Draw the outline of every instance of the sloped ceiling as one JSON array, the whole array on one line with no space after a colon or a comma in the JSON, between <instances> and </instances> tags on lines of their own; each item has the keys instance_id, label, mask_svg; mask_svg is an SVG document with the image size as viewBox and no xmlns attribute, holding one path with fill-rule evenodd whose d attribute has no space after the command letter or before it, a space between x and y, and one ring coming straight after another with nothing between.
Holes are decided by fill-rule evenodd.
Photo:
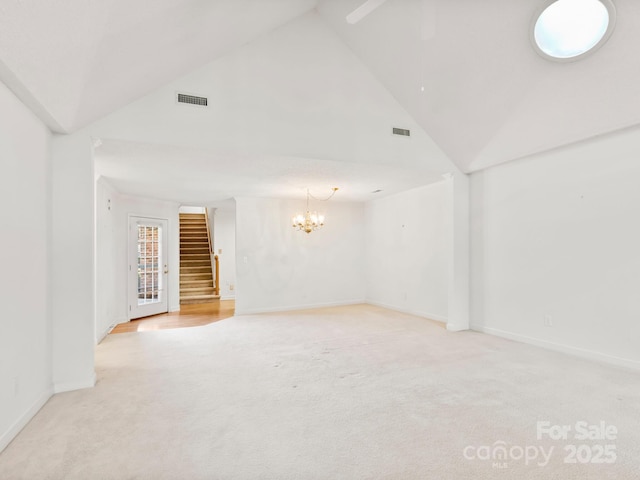
<instances>
[{"instance_id":1,"label":"sloped ceiling","mask_svg":"<svg viewBox=\"0 0 640 480\"><path fill-rule=\"evenodd\" d=\"M345 17L365 0L158 0L150 2L63 0L0 1L0 78L56 132L73 132L216 59L224 57L316 8L321 18L388 92L447 156L463 171L470 172L640 123L640 65L634 48L640 43L640 3L635 0L614 0L618 14L616 27L606 46L578 62L559 64L540 58L530 45L529 32L533 16L548 0L388 0L354 26L347 23ZM313 70L316 57L333 49L317 45L313 56L302 51L297 65L287 65L294 74L299 70ZM274 76L270 58L253 59L264 70L243 85L246 90L263 88L262 76ZM298 117L300 124L308 121L319 103L288 104L290 118ZM352 161L358 150L328 149L325 161ZM330 78L313 84L317 91L340 88ZM287 43L296 46L304 32L293 30ZM333 141L331 123L314 126L327 130L327 145ZM323 156L321 149L311 148L306 157ZM279 53L272 49L264 51L277 62ZM268 125L272 116L265 111L261 126ZM366 110L366 103L351 105L354 109ZM118 140L143 142L147 140L114 137ZM276 155L292 156L286 149ZM346 110L335 112L354 118ZM375 130L362 133L374 137ZM292 147L296 156L304 152ZM346 145L339 137L337 145Z\"/></svg>"},{"instance_id":2,"label":"sloped ceiling","mask_svg":"<svg viewBox=\"0 0 640 480\"><path fill-rule=\"evenodd\" d=\"M315 6L316 0L162 0L142 1L120 0L53 0L0 0L0 78L56 132L72 132L173 80L292 20Z\"/></svg>"},{"instance_id":3,"label":"sloped ceiling","mask_svg":"<svg viewBox=\"0 0 640 480\"><path fill-rule=\"evenodd\" d=\"M592 55L574 63L555 63L542 58L532 49L529 33L535 13L548 4L548 0L388 0L356 25L349 25L344 17L361 4L363 0L322 0L318 7L319 12L339 35L454 162L465 172L477 170L636 124L640 122L640 62L635 51L640 42L640 3L635 0L614 0L617 11L617 24L612 36L604 46Z\"/></svg>"},{"instance_id":4,"label":"sloped ceiling","mask_svg":"<svg viewBox=\"0 0 640 480\"><path fill-rule=\"evenodd\" d=\"M335 200L365 201L375 197L374 190L381 189L385 195L441 180L442 174L455 168L431 139L315 12L309 13L167 85L94 123L88 130L93 137L101 139L94 148L97 172L122 192L194 204L206 204L236 195L303 198L307 186L320 197L334 186L341 188ZM210 103L207 108L176 104L175 92L186 92L207 97ZM411 137L392 135L392 126L411 129Z\"/></svg>"}]
</instances>

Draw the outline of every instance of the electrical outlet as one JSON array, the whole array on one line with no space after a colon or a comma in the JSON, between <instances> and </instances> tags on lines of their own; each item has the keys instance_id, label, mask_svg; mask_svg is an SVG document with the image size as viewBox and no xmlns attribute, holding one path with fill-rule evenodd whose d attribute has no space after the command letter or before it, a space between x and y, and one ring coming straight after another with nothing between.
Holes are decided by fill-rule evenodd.
<instances>
[{"instance_id":1,"label":"electrical outlet","mask_svg":"<svg viewBox=\"0 0 640 480\"><path fill-rule=\"evenodd\" d=\"M14 396L18 396L19 392L19 381L18 377L13 377L13 392Z\"/></svg>"},{"instance_id":2,"label":"electrical outlet","mask_svg":"<svg viewBox=\"0 0 640 480\"><path fill-rule=\"evenodd\" d=\"M232 291L233 291L235 287L234 284L230 284L229 286L229 290Z\"/></svg>"},{"instance_id":3,"label":"electrical outlet","mask_svg":"<svg viewBox=\"0 0 640 480\"><path fill-rule=\"evenodd\" d=\"M553 327L553 323L552 316L548 314L544 316L544 325L547 327Z\"/></svg>"}]
</instances>

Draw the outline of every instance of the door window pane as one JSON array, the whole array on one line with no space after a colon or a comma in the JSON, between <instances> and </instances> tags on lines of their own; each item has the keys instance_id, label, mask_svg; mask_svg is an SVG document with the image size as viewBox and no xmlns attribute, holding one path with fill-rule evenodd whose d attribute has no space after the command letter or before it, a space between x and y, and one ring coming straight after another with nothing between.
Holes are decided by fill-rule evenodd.
<instances>
[{"instance_id":1,"label":"door window pane","mask_svg":"<svg viewBox=\"0 0 640 480\"><path fill-rule=\"evenodd\" d=\"M152 303L156 303L161 301L162 276L160 275L161 237L161 228L157 226L144 225L138 224L138 243L137 247L138 257L137 267L138 277L138 305L142 305Z\"/></svg>"}]
</instances>

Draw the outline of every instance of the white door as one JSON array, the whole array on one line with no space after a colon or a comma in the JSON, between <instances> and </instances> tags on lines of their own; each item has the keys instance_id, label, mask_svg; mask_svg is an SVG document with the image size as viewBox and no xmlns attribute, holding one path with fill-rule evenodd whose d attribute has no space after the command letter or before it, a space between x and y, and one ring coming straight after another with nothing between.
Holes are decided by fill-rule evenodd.
<instances>
[{"instance_id":1,"label":"white door","mask_svg":"<svg viewBox=\"0 0 640 480\"><path fill-rule=\"evenodd\" d=\"M129 216L129 319L133 319L168 312L167 291L168 270L167 265L167 220Z\"/></svg>"}]
</instances>

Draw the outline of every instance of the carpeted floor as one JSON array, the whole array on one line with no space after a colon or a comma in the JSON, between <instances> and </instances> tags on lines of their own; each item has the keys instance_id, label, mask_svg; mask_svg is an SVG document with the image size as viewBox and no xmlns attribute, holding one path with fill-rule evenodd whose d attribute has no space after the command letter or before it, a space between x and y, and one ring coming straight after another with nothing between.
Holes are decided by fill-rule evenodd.
<instances>
[{"instance_id":1,"label":"carpeted floor","mask_svg":"<svg viewBox=\"0 0 640 480\"><path fill-rule=\"evenodd\" d=\"M560 479L640 479L640 373L611 367L473 332L449 333L440 324L419 318L365 305L287 313L236 317L201 327L109 336L96 350L98 381L96 388L55 395L0 456L0 479L186 479ZM608 439L575 439L583 420L595 433L602 420L609 428ZM546 429L538 440L537 428L568 425L567 439L550 440Z\"/></svg>"}]
</instances>

